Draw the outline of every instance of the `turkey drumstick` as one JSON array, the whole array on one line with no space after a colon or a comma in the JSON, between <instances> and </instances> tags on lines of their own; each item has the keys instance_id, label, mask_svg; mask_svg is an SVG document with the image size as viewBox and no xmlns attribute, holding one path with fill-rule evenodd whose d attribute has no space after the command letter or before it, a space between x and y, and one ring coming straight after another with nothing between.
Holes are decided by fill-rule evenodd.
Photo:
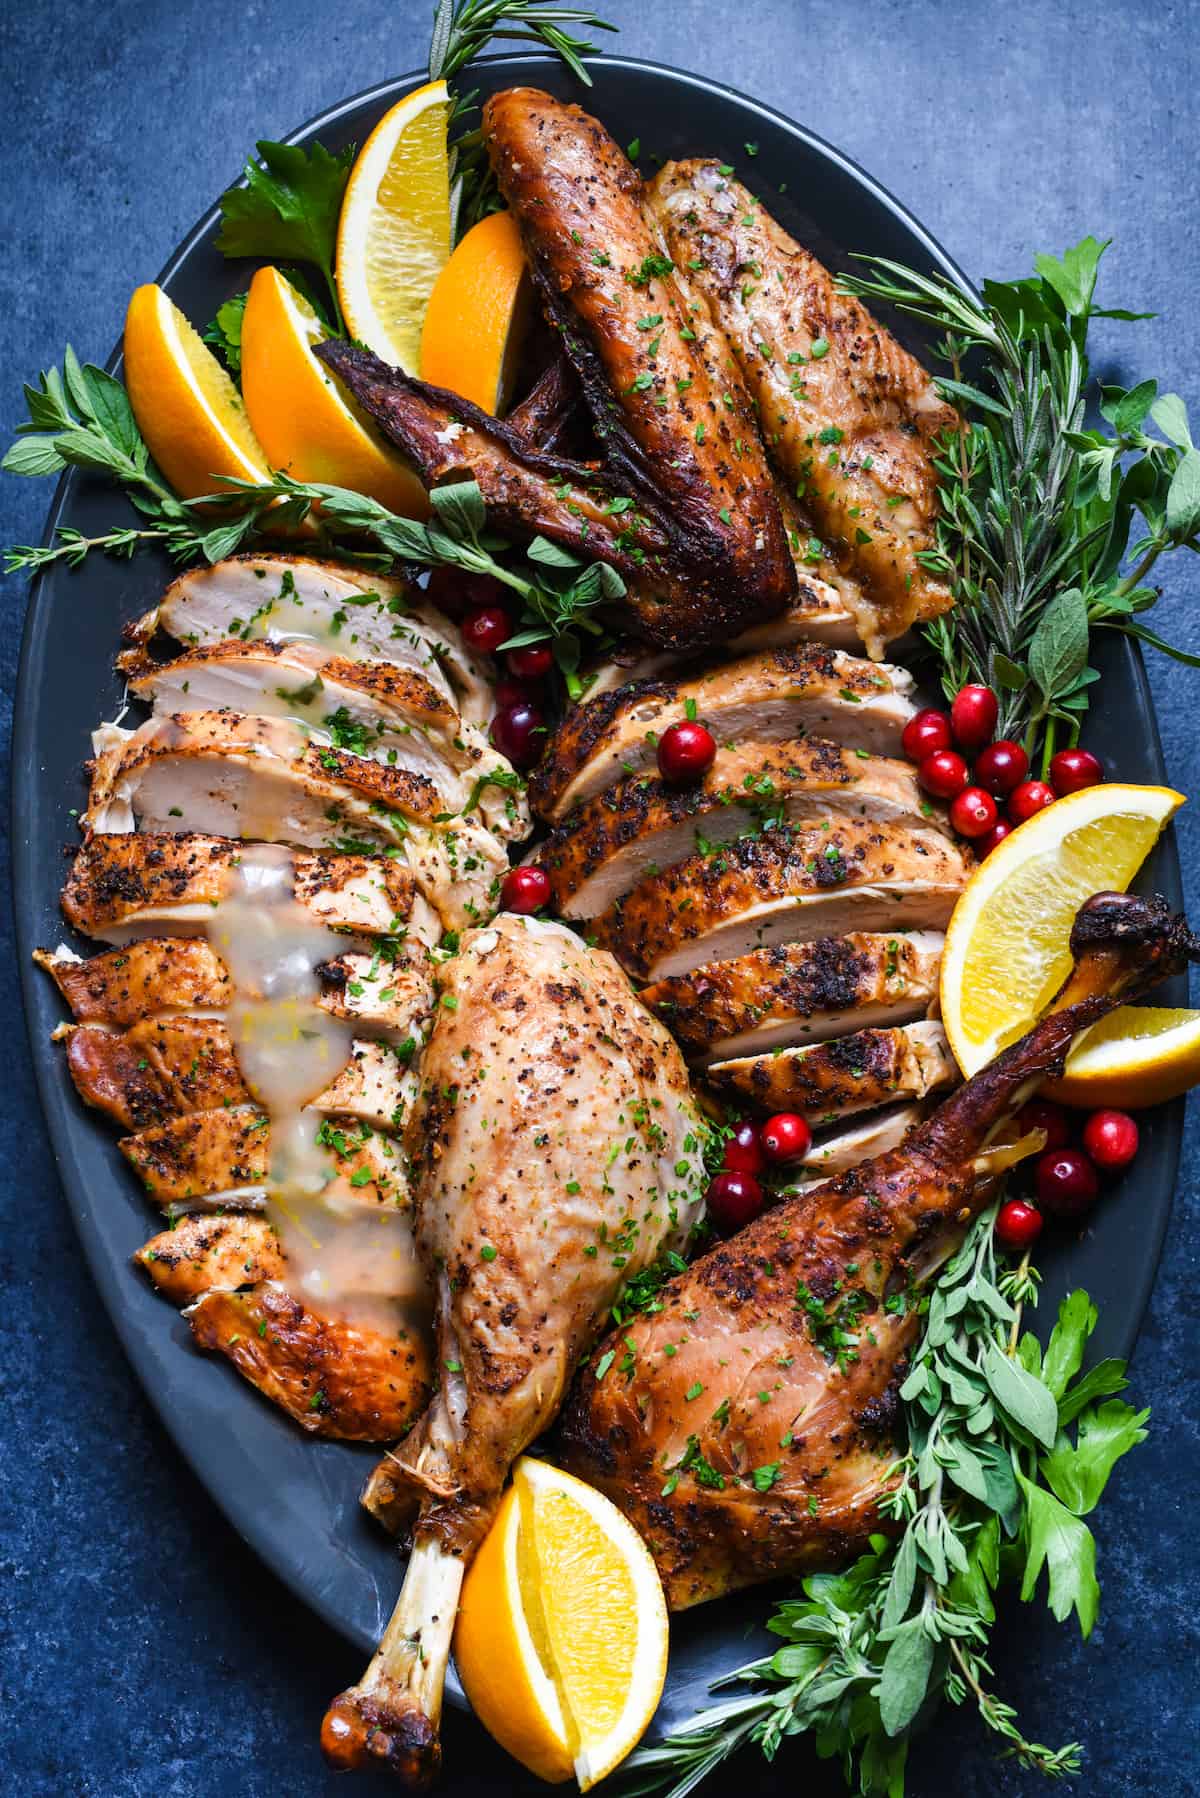
<instances>
[{"instance_id":1,"label":"turkey drumstick","mask_svg":"<svg viewBox=\"0 0 1200 1798\"><path fill-rule=\"evenodd\" d=\"M504 915L464 938L461 954L445 966L435 1025L421 1065L423 1089L408 1132L418 1246L435 1298L440 1389L412 1434L393 1452L391 1473L420 1499L414 1548L395 1613L362 1682L333 1701L321 1737L328 1760L342 1769L377 1760L417 1784L436 1771L442 1686L464 1570L494 1515L511 1462L553 1421L578 1358L589 1349L624 1281L688 1236L703 1189L703 1136L678 1048L638 1002L612 959L557 925Z\"/></svg>"},{"instance_id":2,"label":"turkey drumstick","mask_svg":"<svg viewBox=\"0 0 1200 1798\"><path fill-rule=\"evenodd\" d=\"M915 1299L921 1286L956 1248L990 1193L1006 1151L988 1152L997 1130L1042 1080L1060 1072L1075 1034L1199 956L1197 941L1161 901L1101 893L1080 909L1070 942L1077 963L1046 1017L953 1095L896 1149L785 1201L703 1257L662 1291L663 1309L621 1327L627 1377L613 1373L611 1354L591 1359L564 1410L565 1464L614 1500L648 1540L675 1610L771 1577L834 1565L864 1548L872 1532L889 1530L878 1503L893 1482L898 1388L922 1327Z\"/></svg>"}]
</instances>

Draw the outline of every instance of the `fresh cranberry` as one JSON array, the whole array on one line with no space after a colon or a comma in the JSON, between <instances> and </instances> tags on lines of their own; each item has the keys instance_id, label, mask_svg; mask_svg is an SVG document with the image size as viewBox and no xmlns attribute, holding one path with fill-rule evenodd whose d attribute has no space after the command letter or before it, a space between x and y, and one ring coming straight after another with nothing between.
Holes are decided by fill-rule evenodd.
<instances>
[{"instance_id":1,"label":"fresh cranberry","mask_svg":"<svg viewBox=\"0 0 1200 1798\"><path fill-rule=\"evenodd\" d=\"M1083 1146L1096 1166L1105 1171L1117 1171L1129 1165L1137 1155L1139 1144L1139 1128L1134 1118L1124 1112L1112 1108L1094 1111L1087 1120L1082 1133Z\"/></svg>"},{"instance_id":2,"label":"fresh cranberry","mask_svg":"<svg viewBox=\"0 0 1200 1798\"><path fill-rule=\"evenodd\" d=\"M1024 1200L1010 1200L1001 1206L995 1221L994 1230L997 1239L1004 1248L1016 1251L1023 1251L1031 1247L1041 1234L1043 1219L1036 1207Z\"/></svg>"},{"instance_id":3,"label":"fresh cranberry","mask_svg":"<svg viewBox=\"0 0 1200 1798\"><path fill-rule=\"evenodd\" d=\"M512 633L512 625L509 613L504 608L497 606L483 606L474 609L467 613L462 623L462 634L465 642L472 651L482 654L494 654Z\"/></svg>"},{"instance_id":4,"label":"fresh cranberry","mask_svg":"<svg viewBox=\"0 0 1200 1798\"><path fill-rule=\"evenodd\" d=\"M771 1164L784 1165L803 1159L811 1147L812 1133L804 1118L797 1114L785 1112L771 1116L761 1127L759 1134L763 1152Z\"/></svg>"},{"instance_id":5,"label":"fresh cranberry","mask_svg":"<svg viewBox=\"0 0 1200 1798\"><path fill-rule=\"evenodd\" d=\"M981 858L986 858L1007 836L1011 835L1015 826L1001 818L983 838L976 840L974 847L977 855Z\"/></svg>"},{"instance_id":6,"label":"fresh cranberry","mask_svg":"<svg viewBox=\"0 0 1200 1798\"><path fill-rule=\"evenodd\" d=\"M540 710L527 700L520 700L495 714L492 720L490 734L493 746L517 768L527 769L533 766L541 755L545 737L545 723Z\"/></svg>"},{"instance_id":7,"label":"fresh cranberry","mask_svg":"<svg viewBox=\"0 0 1200 1798\"><path fill-rule=\"evenodd\" d=\"M757 1217L763 1207L764 1195L759 1181L751 1174L738 1171L728 1171L717 1174L709 1184L706 1194L707 1213L717 1229L724 1235L731 1235Z\"/></svg>"},{"instance_id":8,"label":"fresh cranberry","mask_svg":"<svg viewBox=\"0 0 1200 1798\"><path fill-rule=\"evenodd\" d=\"M552 649L548 644L534 644L507 651L507 666L512 675L520 680L535 681L543 679L552 669L554 661Z\"/></svg>"},{"instance_id":9,"label":"fresh cranberry","mask_svg":"<svg viewBox=\"0 0 1200 1798\"><path fill-rule=\"evenodd\" d=\"M1019 784L1008 797L1007 808L1009 817L1014 824L1020 824L1052 804L1057 796L1049 785L1039 780L1026 780Z\"/></svg>"},{"instance_id":10,"label":"fresh cranberry","mask_svg":"<svg viewBox=\"0 0 1200 1798\"><path fill-rule=\"evenodd\" d=\"M963 757L953 750L939 750L929 755L918 766L918 779L922 787L933 796L944 799L952 799L966 788L970 779L967 765Z\"/></svg>"},{"instance_id":11,"label":"fresh cranberry","mask_svg":"<svg viewBox=\"0 0 1200 1798\"><path fill-rule=\"evenodd\" d=\"M536 913L549 903L551 896L551 882L545 870L535 865L513 867L504 877L499 891L503 910L524 915Z\"/></svg>"},{"instance_id":12,"label":"fresh cranberry","mask_svg":"<svg viewBox=\"0 0 1200 1798\"><path fill-rule=\"evenodd\" d=\"M506 710L517 704L536 703L535 695L527 684L511 676L506 675L496 679L493 690L494 707L496 711Z\"/></svg>"},{"instance_id":13,"label":"fresh cranberry","mask_svg":"<svg viewBox=\"0 0 1200 1798\"><path fill-rule=\"evenodd\" d=\"M701 778L713 764L717 747L714 737L703 725L690 721L681 721L670 726L662 733L657 748L657 764L663 779L672 784L684 784Z\"/></svg>"},{"instance_id":14,"label":"fresh cranberry","mask_svg":"<svg viewBox=\"0 0 1200 1798\"><path fill-rule=\"evenodd\" d=\"M725 1142L723 1153L723 1166L728 1171L757 1175L764 1168L764 1157L757 1127L750 1119L743 1119L733 1128L733 1133Z\"/></svg>"},{"instance_id":15,"label":"fresh cranberry","mask_svg":"<svg viewBox=\"0 0 1200 1798\"><path fill-rule=\"evenodd\" d=\"M1038 1201L1043 1209L1058 1217L1072 1218L1088 1210L1099 1194L1099 1181L1094 1166L1082 1151L1070 1147L1044 1151L1036 1163L1035 1176Z\"/></svg>"},{"instance_id":16,"label":"fresh cranberry","mask_svg":"<svg viewBox=\"0 0 1200 1798\"><path fill-rule=\"evenodd\" d=\"M902 747L905 754L910 760L918 764L937 751L950 749L953 741L949 713L932 708L927 708L917 712L905 727L902 736Z\"/></svg>"},{"instance_id":17,"label":"fresh cranberry","mask_svg":"<svg viewBox=\"0 0 1200 1798\"><path fill-rule=\"evenodd\" d=\"M997 797L1005 797L1026 778L1029 764L1026 752L1018 743L1007 739L1001 739L983 748L975 759L974 779L990 793Z\"/></svg>"},{"instance_id":18,"label":"fresh cranberry","mask_svg":"<svg viewBox=\"0 0 1200 1798\"><path fill-rule=\"evenodd\" d=\"M949 815L951 826L959 835L971 839L982 837L994 828L998 820L997 806L992 796L980 786L968 786L954 798L950 806Z\"/></svg>"},{"instance_id":19,"label":"fresh cranberry","mask_svg":"<svg viewBox=\"0 0 1200 1798\"><path fill-rule=\"evenodd\" d=\"M1045 1131L1046 1140L1043 1152L1052 1151L1066 1146L1071 1137L1071 1122L1064 1108L1049 1101L1035 1098L1022 1107L1016 1115L1015 1122L1023 1133L1038 1129Z\"/></svg>"},{"instance_id":20,"label":"fresh cranberry","mask_svg":"<svg viewBox=\"0 0 1200 1798\"><path fill-rule=\"evenodd\" d=\"M1105 778L1104 768L1099 758L1090 751L1080 748L1061 750L1053 756L1049 765L1050 780L1056 794L1062 796L1100 784Z\"/></svg>"},{"instance_id":21,"label":"fresh cranberry","mask_svg":"<svg viewBox=\"0 0 1200 1798\"><path fill-rule=\"evenodd\" d=\"M999 708L997 698L990 688L980 685L966 685L956 694L950 709L951 726L954 738L960 747L970 750L980 749L991 740L997 724Z\"/></svg>"}]
</instances>

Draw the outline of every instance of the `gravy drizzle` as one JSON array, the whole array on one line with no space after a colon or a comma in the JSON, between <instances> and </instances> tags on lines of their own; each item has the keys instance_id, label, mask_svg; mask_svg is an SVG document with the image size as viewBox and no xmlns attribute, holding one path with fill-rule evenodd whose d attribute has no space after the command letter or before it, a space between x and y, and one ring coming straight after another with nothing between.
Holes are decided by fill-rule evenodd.
<instances>
[{"instance_id":1,"label":"gravy drizzle","mask_svg":"<svg viewBox=\"0 0 1200 1798\"><path fill-rule=\"evenodd\" d=\"M380 1183L354 1188L328 1143L320 1140L322 1116L308 1107L352 1060L352 1028L320 1007L319 965L345 952L347 939L316 924L294 897L292 853L281 845L246 845L208 925L208 937L228 969L235 992L226 1017L243 1079L270 1118L270 1180L267 1209L287 1260L287 1290L314 1312L391 1332L407 1321L403 1312L420 1291L409 1218L395 1201L404 1194L399 1146L376 1139L393 1156ZM340 1133L351 1149L361 1140L358 1125L333 1121L330 1133Z\"/></svg>"}]
</instances>

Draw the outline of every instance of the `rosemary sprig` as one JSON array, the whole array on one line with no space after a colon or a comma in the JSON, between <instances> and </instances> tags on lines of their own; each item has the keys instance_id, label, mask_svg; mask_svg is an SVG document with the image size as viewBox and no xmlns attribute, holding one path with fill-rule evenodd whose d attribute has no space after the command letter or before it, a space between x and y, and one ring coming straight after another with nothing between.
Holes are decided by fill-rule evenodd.
<instances>
[{"instance_id":1,"label":"rosemary sprig","mask_svg":"<svg viewBox=\"0 0 1200 1798\"><path fill-rule=\"evenodd\" d=\"M880 1534L850 1569L806 1578L801 1597L780 1604L767 1625L784 1646L715 1683L749 1688L697 1715L689 1729L632 1756L626 1793L684 1795L743 1746L756 1743L770 1759L786 1736L811 1732L819 1755L840 1759L849 1789L864 1795L901 1798L911 1728L939 1699L972 1704L1007 1756L1051 1779L1079 1770L1079 1744L1051 1748L1025 1737L1011 1708L993 1693L986 1654L996 1590L1005 1577L1021 1579L1021 1597L1031 1599L1044 1569L1049 1573L1048 1604L1060 1621L1074 1609L1086 1637L1096 1617L1094 1542L1083 1518L1096 1504L1116 1460L1143 1439L1146 1416L1113 1396L1125 1386L1123 1363L1108 1361L1077 1377L1097 1315L1085 1292L1074 1292L1063 1304L1044 1356L1034 1336L1020 1333L1022 1307L1036 1301L1036 1277L1027 1264L1000 1275L993 1256L993 1207L979 1219L929 1295L924 1337L902 1391L909 1422L909 1450L893 1469L896 1484L884 1507L900 1528L894 1541Z\"/></svg>"},{"instance_id":2,"label":"rosemary sprig","mask_svg":"<svg viewBox=\"0 0 1200 1798\"><path fill-rule=\"evenodd\" d=\"M584 30L617 31L617 27L603 20L589 7L561 6L553 0L440 0L435 12L429 59L430 80L451 77L482 52L494 37L539 43L561 57L580 81L591 86L591 79L580 57L597 52L597 46L586 38L575 34L569 27L582 26Z\"/></svg>"},{"instance_id":3,"label":"rosemary sprig","mask_svg":"<svg viewBox=\"0 0 1200 1798\"><path fill-rule=\"evenodd\" d=\"M968 680L991 685L1001 700L999 734L1020 738L1048 764L1060 725L1075 743L1096 674L1088 665L1089 629L1101 625L1123 630L1195 666L1200 659L1163 643L1135 619L1159 598L1146 581L1161 554L1180 547L1200 549L1200 454L1193 445L1183 400L1146 381L1129 390L1092 387L1087 354L1089 322L1096 318L1132 319L1148 315L1098 307L1093 300L1104 244L1089 236L1059 259L1038 255L1035 277L1007 283L985 282L981 303L939 277L922 275L888 260L870 259L871 275L844 278L846 290L918 317L946 334L939 352L949 370L938 383L967 418L967 428L942 440L937 461L942 506L936 547L925 559L955 590L956 608L926 628L948 696ZM1112 432L1087 427L1085 414L1094 400ZM1136 516L1146 527L1138 542L1129 543ZM978 380L964 379L965 368L982 364ZM1163 432L1162 439L1147 433L1148 418Z\"/></svg>"}]
</instances>

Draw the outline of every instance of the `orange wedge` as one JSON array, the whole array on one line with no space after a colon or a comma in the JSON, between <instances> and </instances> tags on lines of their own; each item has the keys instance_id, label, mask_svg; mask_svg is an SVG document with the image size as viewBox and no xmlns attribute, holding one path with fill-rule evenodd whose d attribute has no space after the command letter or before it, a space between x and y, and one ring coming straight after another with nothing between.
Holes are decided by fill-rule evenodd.
<instances>
[{"instance_id":1,"label":"orange wedge","mask_svg":"<svg viewBox=\"0 0 1200 1798\"><path fill-rule=\"evenodd\" d=\"M429 297L451 251L450 185L447 131L451 102L444 80L423 86L391 108L369 137L352 168L343 199L336 250L336 277L339 300L350 336L370 348L386 362L415 375L418 369L422 326Z\"/></svg>"},{"instance_id":2,"label":"orange wedge","mask_svg":"<svg viewBox=\"0 0 1200 1798\"><path fill-rule=\"evenodd\" d=\"M1080 1036L1069 1055L1063 1078L1044 1087L1045 1094L1069 1105L1136 1109L1173 1099L1200 1083L1200 1011L1173 1008L1121 1007Z\"/></svg>"},{"instance_id":3,"label":"orange wedge","mask_svg":"<svg viewBox=\"0 0 1200 1798\"><path fill-rule=\"evenodd\" d=\"M455 1663L472 1706L496 1740L533 1772L553 1783L575 1776L586 1791L610 1773L638 1742L656 1709L665 1676L668 1640L666 1607L654 1562L640 1536L611 1502L584 1483L550 1464L525 1457L516 1464L512 1485L464 1583L454 1645Z\"/></svg>"},{"instance_id":4,"label":"orange wedge","mask_svg":"<svg viewBox=\"0 0 1200 1798\"><path fill-rule=\"evenodd\" d=\"M250 286L242 327L242 389L249 420L271 466L300 480L332 483L368 495L395 512L422 517L428 509L423 487L398 454L390 449L312 350L330 334L305 297L273 267L257 271Z\"/></svg>"},{"instance_id":5,"label":"orange wedge","mask_svg":"<svg viewBox=\"0 0 1200 1798\"><path fill-rule=\"evenodd\" d=\"M188 498L220 491L220 476L260 482L269 479L269 464L251 426L240 393L198 333L157 284L145 284L134 292L127 312L124 337L125 381L136 420L156 464L179 495Z\"/></svg>"},{"instance_id":6,"label":"orange wedge","mask_svg":"<svg viewBox=\"0 0 1200 1798\"><path fill-rule=\"evenodd\" d=\"M532 309L531 282L518 230L509 212L496 212L479 221L463 237L438 278L429 301L421 341L421 378L471 400L491 415L500 415L507 407Z\"/></svg>"}]
</instances>

